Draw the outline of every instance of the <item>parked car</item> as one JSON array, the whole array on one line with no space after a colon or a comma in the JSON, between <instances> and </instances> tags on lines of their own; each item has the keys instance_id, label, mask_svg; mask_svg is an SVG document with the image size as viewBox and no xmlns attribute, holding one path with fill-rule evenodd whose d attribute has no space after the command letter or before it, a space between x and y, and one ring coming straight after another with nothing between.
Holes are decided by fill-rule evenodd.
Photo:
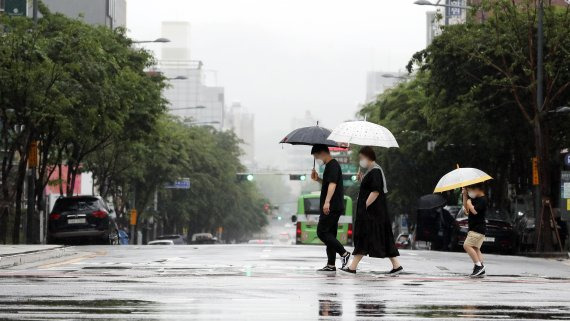
<instances>
[{"instance_id":1,"label":"parked car","mask_svg":"<svg viewBox=\"0 0 570 321\"><path fill-rule=\"evenodd\" d=\"M483 251L496 252L507 254L515 254L518 250L518 243L519 239L518 234L507 212L498 209L488 208L486 215L486 225L487 225L484 242L482 248ZM461 209L457 215L456 220L459 228L453 238L454 243L453 248L457 250L461 250L468 231L468 218L463 209Z\"/></svg>"},{"instance_id":2,"label":"parked car","mask_svg":"<svg viewBox=\"0 0 570 321\"><path fill-rule=\"evenodd\" d=\"M446 209L442 206L437 208L429 209L417 209L417 220L412 248L420 248L417 245L421 244L421 242L425 242L425 246L422 247L433 250L439 250L448 251L453 249L454 239L454 235L456 235L459 228L454 216Z\"/></svg>"},{"instance_id":3,"label":"parked car","mask_svg":"<svg viewBox=\"0 0 570 321\"><path fill-rule=\"evenodd\" d=\"M164 245L171 246L175 245L174 241L169 239L165 240L156 240L148 242L147 245Z\"/></svg>"},{"instance_id":4,"label":"parked car","mask_svg":"<svg viewBox=\"0 0 570 321\"><path fill-rule=\"evenodd\" d=\"M95 196L75 196L71 197L62 197L57 199L51 212L48 218L48 226L47 243L60 243L75 242L79 240L97 244L108 244L115 245L119 244L118 229L116 222L116 215L114 211L109 209L106 203L101 197Z\"/></svg>"},{"instance_id":5,"label":"parked car","mask_svg":"<svg viewBox=\"0 0 570 321\"><path fill-rule=\"evenodd\" d=\"M191 243L194 244L213 244L217 243L217 238L215 237L210 233L197 233L192 235Z\"/></svg>"},{"instance_id":6,"label":"parked car","mask_svg":"<svg viewBox=\"0 0 570 321\"><path fill-rule=\"evenodd\" d=\"M155 241L159 241L166 240L172 241L173 245L184 245L188 244L186 237L185 237L182 235L176 234L172 234L174 235L164 235L158 236L155 240ZM150 245L150 241L148 244Z\"/></svg>"}]
</instances>

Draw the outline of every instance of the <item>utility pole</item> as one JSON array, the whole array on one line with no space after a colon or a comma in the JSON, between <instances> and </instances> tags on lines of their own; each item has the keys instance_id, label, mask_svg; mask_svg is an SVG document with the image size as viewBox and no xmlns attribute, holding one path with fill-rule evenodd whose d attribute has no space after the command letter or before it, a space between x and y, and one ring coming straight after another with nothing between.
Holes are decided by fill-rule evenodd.
<instances>
[{"instance_id":1,"label":"utility pole","mask_svg":"<svg viewBox=\"0 0 570 321\"><path fill-rule=\"evenodd\" d=\"M543 100L543 44L544 40L543 29L543 0L538 0L537 25L537 71L536 73L537 77L536 81L537 85L536 92L536 101L537 109L534 121L536 136L536 147L535 145L536 152L536 156L538 163L538 176L540 180L535 186L535 219L537 223L543 218L540 217L542 206L542 197L541 184L544 183L540 174L541 172L541 168L544 164L542 157L542 147L543 143L541 123L540 118L540 114L542 110Z\"/></svg>"},{"instance_id":2,"label":"utility pole","mask_svg":"<svg viewBox=\"0 0 570 321\"><path fill-rule=\"evenodd\" d=\"M534 120L535 132L536 155L538 163L539 182L535 185L536 201L536 208L539 208L535 213L535 229L537 234L536 247L536 251L551 251L553 248L553 227L555 236L561 251L562 247L553 212L551 200L551 195L548 165L548 152L543 134L542 124L544 105L544 23L544 0L538 0L537 15L537 62L536 112Z\"/></svg>"},{"instance_id":3,"label":"utility pole","mask_svg":"<svg viewBox=\"0 0 570 321\"><path fill-rule=\"evenodd\" d=\"M38 20L38 9L39 3L38 5L39 0L33 0L33 18L34 24L38 25L37 24Z\"/></svg>"}]
</instances>

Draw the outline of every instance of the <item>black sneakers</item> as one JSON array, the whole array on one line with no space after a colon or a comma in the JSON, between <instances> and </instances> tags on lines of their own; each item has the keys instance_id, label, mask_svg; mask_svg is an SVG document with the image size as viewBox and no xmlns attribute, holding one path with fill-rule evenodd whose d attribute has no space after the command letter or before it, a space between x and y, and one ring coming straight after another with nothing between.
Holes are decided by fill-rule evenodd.
<instances>
[{"instance_id":1,"label":"black sneakers","mask_svg":"<svg viewBox=\"0 0 570 321\"><path fill-rule=\"evenodd\" d=\"M474 264L474 268L472 274L468 277L475 278L484 277L485 273L485 269L484 265L479 266L475 265Z\"/></svg>"},{"instance_id":2,"label":"black sneakers","mask_svg":"<svg viewBox=\"0 0 570 321\"><path fill-rule=\"evenodd\" d=\"M341 268L341 271L353 274L356 274L356 270L353 270L348 267L344 267L346 268Z\"/></svg>"},{"instance_id":3,"label":"black sneakers","mask_svg":"<svg viewBox=\"0 0 570 321\"><path fill-rule=\"evenodd\" d=\"M348 265L350 256L351 256L350 251L349 253L348 251L346 256L342 256L341 259L342 265L341 269L343 269Z\"/></svg>"},{"instance_id":4,"label":"black sneakers","mask_svg":"<svg viewBox=\"0 0 570 321\"><path fill-rule=\"evenodd\" d=\"M390 276L395 276L399 274L403 271L403 267L401 266L395 269L392 269L391 271L386 274Z\"/></svg>"},{"instance_id":5,"label":"black sneakers","mask_svg":"<svg viewBox=\"0 0 570 321\"><path fill-rule=\"evenodd\" d=\"M336 267L332 267L327 265L326 266L322 268L317 270L317 272L334 272L336 271Z\"/></svg>"}]
</instances>

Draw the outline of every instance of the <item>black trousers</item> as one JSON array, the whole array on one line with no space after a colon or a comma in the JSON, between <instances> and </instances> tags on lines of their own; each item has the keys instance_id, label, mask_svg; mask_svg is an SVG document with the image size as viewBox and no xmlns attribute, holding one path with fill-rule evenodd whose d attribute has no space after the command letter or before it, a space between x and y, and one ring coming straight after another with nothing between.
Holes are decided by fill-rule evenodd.
<instances>
[{"instance_id":1,"label":"black trousers","mask_svg":"<svg viewBox=\"0 0 570 321\"><path fill-rule=\"evenodd\" d=\"M326 245L326 251L328 259L327 265L335 265L336 253L342 256L346 251L342 244L337 240L338 224L339 219L341 215L340 213L330 213L327 215L321 214L319 220L317 227L317 235L322 242Z\"/></svg>"}]
</instances>

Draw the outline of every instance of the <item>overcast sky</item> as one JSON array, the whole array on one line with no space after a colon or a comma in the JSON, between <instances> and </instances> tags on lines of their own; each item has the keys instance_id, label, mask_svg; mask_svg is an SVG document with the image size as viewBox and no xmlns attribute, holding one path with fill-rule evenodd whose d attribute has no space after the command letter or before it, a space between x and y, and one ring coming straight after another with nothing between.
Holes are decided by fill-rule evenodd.
<instances>
[{"instance_id":1,"label":"overcast sky","mask_svg":"<svg viewBox=\"0 0 570 321\"><path fill-rule=\"evenodd\" d=\"M154 39L160 36L161 21L187 21L191 23L191 58L203 61L206 69L217 70L217 84L225 87L227 105L237 100L256 116L256 159L263 166L280 167L285 151L277 143L291 128L291 118L301 118L308 109L325 126L331 129L343 121L353 119L359 103L364 102L366 86L366 72L371 70L402 71L413 53L424 48L426 40L426 22L425 13L430 7L414 5L412 0L201 0L128 0L128 13L127 24L130 36L140 40ZM159 50L161 44L150 44L147 48Z\"/></svg>"}]
</instances>

